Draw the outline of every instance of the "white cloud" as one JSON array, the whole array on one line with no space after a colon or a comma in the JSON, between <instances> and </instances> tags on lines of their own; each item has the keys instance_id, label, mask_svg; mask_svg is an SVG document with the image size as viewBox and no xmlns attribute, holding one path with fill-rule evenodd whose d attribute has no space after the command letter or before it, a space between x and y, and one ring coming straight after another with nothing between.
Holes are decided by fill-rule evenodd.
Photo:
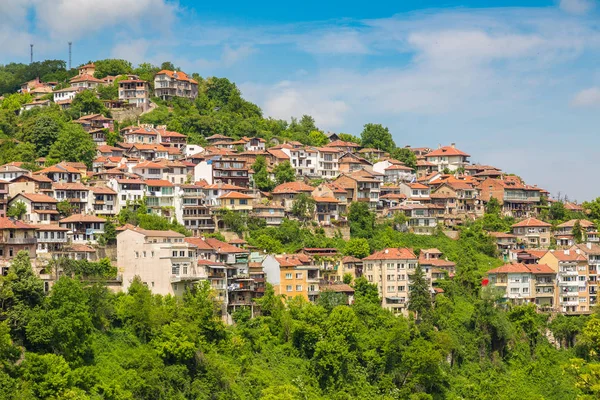
<instances>
[{"instance_id":1,"label":"white cloud","mask_svg":"<svg viewBox=\"0 0 600 400\"><path fill-rule=\"evenodd\" d=\"M595 0L560 0L559 7L563 10L569 13L576 14L584 14L592 10L595 6Z\"/></svg>"},{"instance_id":2,"label":"white cloud","mask_svg":"<svg viewBox=\"0 0 600 400\"><path fill-rule=\"evenodd\" d=\"M579 92L575 95L571 101L571 105L577 107L600 107L600 88L596 87L585 89Z\"/></svg>"},{"instance_id":3,"label":"white cloud","mask_svg":"<svg viewBox=\"0 0 600 400\"><path fill-rule=\"evenodd\" d=\"M87 0L39 0L34 2L36 22L52 36L75 40L82 36L86 36L98 32L109 32L108 28L116 28L120 30L138 30L144 28L144 25L149 25L154 29L160 29L171 25L176 10L174 6L163 0L103 0L99 1Z\"/></svg>"},{"instance_id":4,"label":"white cloud","mask_svg":"<svg viewBox=\"0 0 600 400\"><path fill-rule=\"evenodd\" d=\"M233 48L227 45L226 45L223 50L221 57L221 64L226 67L229 67L246 58L257 51L251 46L240 46L236 48Z\"/></svg>"},{"instance_id":5,"label":"white cloud","mask_svg":"<svg viewBox=\"0 0 600 400\"><path fill-rule=\"evenodd\" d=\"M359 32L353 30L343 29L338 31L319 33L313 33L300 42L300 47L304 50L310 53L321 54L367 54L370 52L368 47L364 42Z\"/></svg>"},{"instance_id":6,"label":"white cloud","mask_svg":"<svg viewBox=\"0 0 600 400\"><path fill-rule=\"evenodd\" d=\"M129 61L135 65L144 62L149 62L148 58L147 53L151 45L150 41L143 39L135 39L133 40L119 43L114 46L111 52L111 57L113 58L124 59Z\"/></svg>"}]
</instances>

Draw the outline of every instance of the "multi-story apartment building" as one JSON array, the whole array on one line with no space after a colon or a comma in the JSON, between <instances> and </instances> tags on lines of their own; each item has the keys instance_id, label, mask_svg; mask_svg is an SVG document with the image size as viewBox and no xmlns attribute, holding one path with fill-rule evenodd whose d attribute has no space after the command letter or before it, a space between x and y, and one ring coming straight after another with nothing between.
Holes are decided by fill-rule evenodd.
<instances>
[{"instance_id":1,"label":"multi-story apartment building","mask_svg":"<svg viewBox=\"0 0 600 400\"><path fill-rule=\"evenodd\" d=\"M24 223L20 221L5 217L0 217L0 264L4 264L3 268L9 267L5 264L16 256L18 252L23 250L29 253L30 258L36 258L36 254L37 240L35 234L35 227Z\"/></svg>"},{"instance_id":2,"label":"multi-story apartment building","mask_svg":"<svg viewBox=\"0 0 600 400\"><path fill-rule=\"evenodd\" d=\"M587 283L589 298L589 305L590 309L598 304L598 298L600 271L600 246L596 244L588 243L584 244L579 244L572 246L570 250L577 252L585 257L586 257L588 266L588 285Z\"/></svg>"},{"instance_id":3,"label":"multi-story apartment building","mask_svg":"<svg viewBox=\"0 0 600 400\"><path fill-rule=\"evenodd\" d=\"M342 173L351 173L358 170L366 168L372 168L372 163L361 157L349 152L345 152L338 158L339 172Z\"/></svg>"},{"instance_id":4,"label":"multi-story apartment building","mask_svg":"<svg viewBox=\"0 0 600 400\"><path fill-rule=\"evenodd\" d=\"M186 228L191 231L194 236L202 236L203 234L215 231L215 223L209 207L205 202L205 195L200 185L180 185L176 187L175 206L175 213L177 220L181 222Z\"/></svg>"},{"instance_id":5,"label":"multi-story apartment building","mask_svg":"<svg viewBox=\"0 0 600 400\"><path fill-rule=\"evenodd\" d=\"M383 170L384 176L384 181L394 183L406 182L410 182L414 180L416 176L411 168L406 166L402 164L393 164Z\"/></svg>"},{"instance_id":6,"label":"multi-story apartment building","mask_svg":"<svg viewBox=\"0 0 600 400\"><path fill-rule=\"evenodd\" d=\"M319 268L312 263L312 259L308 256L304 254L293 254L289 255L275 256L268 255L264 260L262 264L267 281L272 285L276 294L291 297L300 296L310 301L314 301L318 298L320 291L320 279Z\"/></svg>"},{"instance_id":7,"label":"multi-story apartment building","mask_svg":"<svg viewBox=\"0 0 600 400\"><path fill-rule=\"evenodd\" d=\"M503 179L497 179L489 178L482 181L479 185L481 200L487 202L493 197L497 199L502 207L502 211L504 215L519 218L531 217L536 214L536 206L541 202L541 189L532 186L526 185L518 178L513 176L503 176Z\"/></svg>"},{"instance_id":8,"label":"multi-story apartment building","mask_svg":"<svg viewBox=\"0 0 600 400\"><path fill-rule=\"evenodd\" d=\"M534 303L540 307L552 309L555 303L555 289L556 271L547 265L543 264L508 264L501 267L490 270L488 273L490 284L504 291L504 297L513 303L518 304Z\"/></svg>"},{"instance_id":9,"label":"multi-story apartment building","mask_svg":"<svg viewBox=\"0 0 600 400\"><path fill-rule=\"evenodd\" d=\"M121 210L122 208L126 208L129 204L140 201L144 198L146 193L147 183L140 179L111 179L107 182L107 186L117 192L116 205L117 210Z\"/></svg>"},{"instance_id":10,"label":"multi-story apartment building","mask_svg":"<svg viewBox=\"0 0 600 400\"><path fill-rule=\"evenodd\" d=\"M171 219L175 214L175 187L170 181L159 179L147 179L145 181L147 189L145 193L146 199L146 205L151 212Z\"/></svg>"},{"instance_id":11,"label":"multi-story apartment building","mask_svg":"<svg viewBox=\"0 0 600 400\"><path fill-rule=\"evenodd\" d=\"M588 233L592 233L596 232L596 227L594 223L587 220L579 219L581 220L572 219L556 226L555 230L554 235L559 246L571 246L575 244L575 240L573 232L575 226L578 221L583 233L582 240L586 241Z\"/></svg>"},{"instance_id":12,"label":"multi-story apartment building","mask_svg":"<svg viewBox=\"0 0 600 400\"><path fill-rule=\"evenodd\" d=\"M418 262L417 257L411 249L405 248L387 248L371 255L363 259L363 275L368 281L377 285L379 293L382 298L382 306L396 313L406 312L406 308L409 302L410 282L410 277L414 272Z\"/></svg>"},{"instance_id":13,"label":"multi-story apartment building","mask_svg":"<svg viewBox=\"0 0 600 400\"><path fill-rule=\"evenodd\" d=\"M249 195L235 191L231 191L222 195L218 198L219 202L219 209L225 209L246 214L252 211L252 203L253 197Z\"/></svg>"},{"instance_id":14,"label":"multi-story apartment building","mask_svg":"<svg viewBox=\"0 0 600 400\"><path fill-rule=\"evenodd\" d=\"M19 193L10 200L9 204L12 205L18 202L24 203L26 207L26 212L22 219L25 222L29 224L47 224L58 221L59 213L56 208L57 200L54 198L42 193Z\"/></svg>"},{"instance_id":15,"label":"multi-story apartment building","mask_svg":"<svg viewBox=\"0 0 600 400\"><path fill-rule=\"evenodd\" d=\"M554 303L556 308L562 312L587 312L590 308L589 302L588 275L589 277L587 258L579 252L568 249L566 250L552 250L547 252L539 261L540 264L546 264L557 273L557 290Z\"/></svg>"},{"instance_id":16,"label":"multi-story apartment building","mask_svg":"<svg viewBox=\"0 0 600 400\"><path fill-rule=\"evenodd\" d=\"M318 154L318 158L317 175L326 178L334 179L339 174L339 163L338 163L341 152L335 148L327 147L317 148Z\"/></svg>"},{"instance_id":17,"label":"multi-story apartment building","mask_svg":"<svg viewBox=\"0 0 600 400\"><path fill-rule=\"evenodd\" d=\"M317 177L320 176L318 169L319 167L319 153L317 149L312 147L303 147L297 148L287 145L279 150L280 151L287 155L292 166L295 170L297 176Z\"/></svg>"},{"instance_id":18,"label":"multi-story apartment building","mask_svg":"<svg viewBox=\"0 0 600 400\"><path fill-rule=\"evenodd\" d=\"M453 212L459 215L474 217L475 218L483 216L485 209L482 202L479 197L479 192L473 183L456 180L448 180L436 188L435 193L445 194L456 200L456 205Z\"/></svg>"},{"instance_id":19,"label":"multi-story apartment building","mask_svg":"<svg viewBox=\"0 0 600 400\"><path fill-rule=\"evenodd\" d=\"M367 203L371 209L376 209L379 201L379 197L382 181L373 174L365 170L360 170L349 174L342 174L334 182L337 186L343 189L348 193L347 198L349 202L358 201Z\"/></svg>"},{"instance_id":20,"label":"multi-story apartment building","mask_svg":"<svg viewBox=\"0 0 600 400\"><path fill-rule=\"evenodd\" d=\"M453 171L460 169L464 169L469 163L468 159L470 155L457 149L454 143L449 146L441 147L425 155L425 161L434 165L438 172L446 169Z\"/></svg>"},{"instance_id":21,"label":"multi-story apartment building","mask_svg":"<svg viewBox=\"0 0 600 400\"><path fill-rule=\"evenodd\" d=\"M175 97L182 97L191 99L195 99L198 94L198 82L190 77L182 71L175 71L161 70L155 75L154 82L154 92L156 96L164 100L170 100Z\"/></svg>"},{"instance_id":22,"label":"multi-story apartment building","mask_svg":"<svg viewBox=\"0 0 600 400\"><path fill-rule=\"evenodd\" d=\"M62 219L58 222L60 227L68 228L72 237L73 243L96 243L99 236L104 233L104 228L106 221L106 219L91 215L81 214L74 214L70 216Z\"/></svg>"},{"instance_id":23,"label":"multi-story apartment building","mask_svg":"<svg viewBox=\"0 0 600 400\"><path fill-rule=\"evenodd\" d=\"M140 79L129 79L127 80L122 80L118 82L119 88L119 100L135 105L137 107L145 108L149 107L150 99L150 86L148 82Z\"/></svg>"},{"instance_id":24,"label":"multi-story apartment building","mask_svg":"<svg viewBox=\"0 0 600 400\"><path fill-rule=\"evenodd\" d=\"M184 235L171 231L146 230L139 228L128 227L117 234L117 264L122 275L123 290L127 290L136 275L144 282L153 293L164 295L182 295L189 286L206 277L203 273L204 269L199 268L196 262L196 254L194 246L184 240Z\"/></svg>"},{"instance_id":25,"label":"multi-story apartment building","mask_svg":"<svg viewBox=\"0 0 600 400\"><path fill-rule=\"evenodd\" d=\"M343 282L342 256L336 248L305 248L300 251L310 258L315 266L319 268L321 279L330 282Z\"/></svg>"},{"instance_id":26,"label":"multi-story apartment building","mask_svg":"<svg viewBox=\"0 0 600 400\"><path fill-rule=\"evenodd\" d=\"M6 217L8 200L9 187L9 183L5 181L0 180L0 218L5 217Z\"/></svg>"},{"instance_id":27,"label":"multi-story apartment building","mask_svg":"<svg viewBox=\"0 0 600 400\"><path fill-rule=\"evenodd\" d=\"M419 256L419 263L427 277L431 280L433 286L435 282L446 277L453 278L456 271L456 264L448 259L443 257L443 253L437 248L433 248L429 249L421 249Z\"/></svg>"},{"instance_id":28,"label":"multi-story apartment building","mask_svg":"<svg viewBox=\"0 0 600 400\"><path fill-rule=\"evenodd\" d=\"M544 222L532 217L531 217L512 225L512 233L517 237L517 241L529 248L548 248L550 244L551 234L550 230L551 224Z\"/></svg>"},{"instance_id":29,"label":"multi-story apartment building","mask_svg":"<svg viewBox=\"0 0 600 400\"><path fill-rule=\"evenodd\" d=\"M37 240L37 250L38 256L43 257L51 258L54 254L58 253L60 254L68 245L70 241L69 229L65 227L62 227L57 224L42 224L38 225L33 225L36 229L35 233Z\"/></svg>"}]
</instances>

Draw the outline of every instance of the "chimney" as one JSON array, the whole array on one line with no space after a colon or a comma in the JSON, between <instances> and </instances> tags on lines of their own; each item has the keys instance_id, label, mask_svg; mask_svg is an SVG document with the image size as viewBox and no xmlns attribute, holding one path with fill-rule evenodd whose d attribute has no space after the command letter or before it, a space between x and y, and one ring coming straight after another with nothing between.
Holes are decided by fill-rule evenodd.
<instances>
[{"instance_id":1,"label":"chimney","mask_svg":"<svg viewBox=\"0 0 600 400\"><path fill-rule=\"evenodd\" d=\"M591 250L592 246L592 245L589 241L587 244L586 242L586 247Z\"/></svg>"},{"instance_id":2,"label":"chimney","mask_svg":"<svg viewBox=\"0 0 600 400\"><path fill-rule=\"evenodd\" d=\"M455 143L451 143L451 147L454 148L455 148Z\"/></svg>"},{"instance_id":3,"label":"chimney","mask_svg":"<svg viewBox=\"0 0 600 400\"><path fill-rule=\"evenodd\" d=\"M565 249L567 250L564 250L564 254L566 255L570 255L570 253L569 249Z\"/></svg>"}]
</instances>

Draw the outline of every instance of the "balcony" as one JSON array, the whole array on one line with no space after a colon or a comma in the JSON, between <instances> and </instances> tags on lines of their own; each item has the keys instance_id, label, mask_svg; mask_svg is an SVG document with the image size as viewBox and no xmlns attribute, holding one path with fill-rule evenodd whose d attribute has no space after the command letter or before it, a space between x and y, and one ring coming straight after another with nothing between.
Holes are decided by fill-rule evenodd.
<instances>
[{"instance_id":1,"label":"balcony","mask_svg":"<svg viewBox=\"0 0 600 400\"><path fill-rule=\"evenodd\" d=\"M185 275L179 274L181 275L171 275L170 280L171 283L175 283L185 281L195 281L206 278L202 277L197 274L189 274Z\"/></svg>"},{"instance_id":2,"label":"balcony","mask_svg":"<svg viewBox=\"0 0 600 400\"><path fill-rule=\"evenodd\" d=\"M564 276L577 276L578 274L579 273L575 270L564 270L559 272L559 275Z\"/></svg>"},{"instance_id":3,"label":"balcony","mask_svg":"<svg viewBox=\"0 0 600 400\"><path fill-rule=\"evenodd\" d=\"M33 237L35 238L5 238L4 241L5 244L13 244L17 245L22 244L36 244L37 242L37 238Z\"/></svg>"},{"instance_id":4,"label":"balcony","mask_svg":"<svg viewBox=\"0 0 600 400\"><path fill-rule=\"evenodd\" d=\"M581 282L574 280L572 281L559 281L558 284L560 286L568 286L577 287L581 284L585 285L585 282Z\"/></svg>"},{"instance_id":5,"label":"balcony","mask_svg":"<svg viewBox=\"0 0 600 400\"><path fill-rule=\"evenodd\" d=\"M560 300L560 305L565 306L578 306L579 304L580 303L576 300L574 300L564 301Z\"/></svg>"}]
</instances>

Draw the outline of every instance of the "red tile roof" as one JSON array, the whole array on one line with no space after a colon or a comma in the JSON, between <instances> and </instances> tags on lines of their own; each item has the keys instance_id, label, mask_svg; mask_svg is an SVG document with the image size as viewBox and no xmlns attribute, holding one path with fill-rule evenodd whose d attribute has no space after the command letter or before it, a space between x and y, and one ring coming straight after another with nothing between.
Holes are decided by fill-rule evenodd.
<instances>
[{"instance_id":1,"label":"red tile roof","mask_svg":"<svg viewBox=\"0 0 600 400\"><path fill-rule=\"evenodd\" d=\"M230 192L223 194L218 197L220 199L253 199L253 197L249 195L234 191L230 191Z\"/></svg>"},{"instance_id":2,"label":"red tile roof","mask_svg":"<svg viewBox=\"0 0 600 400\"><path fill-rule=\"evenodd\" d=\"M364 260L384 260L401 259L416 260L417 258L412 249L406 248L387 248L377 252L363 259Z\"/></svg>"},{"instance_id":3,"label":"red tile roof","mask_svg":"<svg viewBox=\"0 0 600 400\"><path fill-rule=\"evenodd\" d=\"M0 230L9 229L35 229L35 227L31 225L26 224L20 221L5 217L0 217Z\"/></svg>"},{"instance_id":4,"label":"red tile roof","mask_svg":"<svg viewBox=\"0 0 600 400\"><path fill-rule=\"evenodd\" d=\"M37 193L18 193L15 197L19 196L19 195L24 197L32 202L41 203L57 203L58 201L52 197L49 196L45 194Z\"/></svg>"},{"instance_id":5,"label":"red tile roof","mask_svg":"<svg viewBox=\"0 0 600 400\"><path fill-rule=\"evenodd\" d=\"M98 217L92 215L82 214L75 214L68 217L64 218L59 221L61 223L84 222L106 222L106 219Z\"/></svg>"},{"instance_id":6,"label":"red tile roof","mask_svg":"<svg viewBox=\"0 0 600 400\"><path fill-rule=\"evenodd\" d=\"M157 179L146 179L145 182L149 187L172 187L175 185L174 184L167 180Z\"/></svg>"},{"instance_id":7,"label":"red tile roof","mask_svg":"<svg viewBox=\"0 0 600 400\"><path fill-rule=\"evenodd\" d=\"M450 146L444 146L431 152L425 155L425 157L450 156L462 156L469 157L470 155L459 150L454 147Z\"/></svg>"},{"instance_id":8,"label":"red tile roof","mask_svg":"<svg viewBox=\"0 0 600 400\"><path fill-rule=\"evenodd\" d=\"M284 193L294 193L307 192L311 192L315 189L313 187L302 182L288 182L280 185L274 188L272 192L273 194Z\"/></svg>"},{"instance_id":9,"label":"red tile roof","mask_svg":"<svg viewBox=\"0 0 600 400\"><path fill-rule=\"evenodd\" d=\"M519 222L512 225L512 227L551 227L551 224L544 222L532 217L531 217Z\"/></svg>"}]
</instances>

